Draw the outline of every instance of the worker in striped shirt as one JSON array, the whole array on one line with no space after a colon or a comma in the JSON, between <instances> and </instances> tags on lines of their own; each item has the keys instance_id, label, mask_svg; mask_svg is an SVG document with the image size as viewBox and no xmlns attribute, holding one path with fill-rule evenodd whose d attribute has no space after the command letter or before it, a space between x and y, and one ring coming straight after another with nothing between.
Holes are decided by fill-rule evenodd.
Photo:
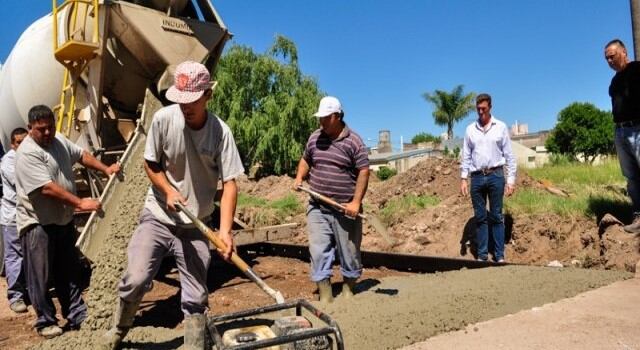
<instances>
[{"instance_id":1,"label":"worker in striped shirt","mask_svg":"<svg viewBox=\"0 0 640 350\"><path fill-rule=\"evenodd\" d=\"M340 260L343 282L342 296L351 297L357 280L362 274L360 248L362 237L362 219L356 216L362 209L362 201L368 186L369 164L367 149L359 135L350 129L343 120L344 114L340 101L334 97L328 96L321 99L318 110L314 115L319 120L320 126L309 138L303 156L298 165L294 188L298 189L307 176L311 189L344 205L345 210L341 211L311 198L307 209L307 225L309 233L309 247L311 259L311 280L317 283L320 302L333 302L331 282L333 261L336 251Z\"/></svg>"}]
</instances>

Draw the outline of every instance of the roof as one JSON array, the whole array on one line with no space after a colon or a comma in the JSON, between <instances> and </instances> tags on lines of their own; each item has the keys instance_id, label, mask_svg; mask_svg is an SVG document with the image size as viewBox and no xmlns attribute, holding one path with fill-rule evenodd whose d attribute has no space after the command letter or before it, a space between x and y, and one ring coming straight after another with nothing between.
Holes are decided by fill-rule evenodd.
<instances>
[{"instance_id":1,"label":"roof","mask_svg":"<svg viewBox=\"0 0 640 350\"><path fill-rule=\"evenodd\" d=\"M395 152L383 153L373 155L369 155L369 163L374 164L384 163L395 160L413 157L422 155L426 154L430 154L434 152L440 153L440 151L429 148L425 149L418 149L399 152Z\"/></svg>"}]
</instances>

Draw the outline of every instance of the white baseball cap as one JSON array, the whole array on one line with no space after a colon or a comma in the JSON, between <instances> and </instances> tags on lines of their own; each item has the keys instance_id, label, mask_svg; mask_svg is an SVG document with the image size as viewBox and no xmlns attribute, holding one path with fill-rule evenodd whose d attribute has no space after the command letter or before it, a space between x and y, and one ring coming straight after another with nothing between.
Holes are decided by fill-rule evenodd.
<instances>
[{"instance_id":1,"label":"white baseball cap","mask_svg":"<svg viewBox=\"0 0 640 350\"><path fill-rule=\"evenodd\" d=\"M326 117L334 113L342 113L342 107L340 101L336 98L331 96L327 96L322 98L319 105L318 110L314 115L314 116L319 118Z\"/></svg>"}]
</instances>

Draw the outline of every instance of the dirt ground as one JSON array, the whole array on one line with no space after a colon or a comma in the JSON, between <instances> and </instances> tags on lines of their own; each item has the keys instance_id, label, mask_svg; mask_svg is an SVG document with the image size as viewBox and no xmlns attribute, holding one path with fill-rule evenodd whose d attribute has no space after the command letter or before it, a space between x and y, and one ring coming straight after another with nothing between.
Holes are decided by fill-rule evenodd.
<instances>
[{"instance_id":1,"label":"dirt ground","mask_svg":"<svg viewBox=\"0 0 640 350\"><path fill-rule=\"evenodd\" d=\"M619 225L599 227L596 221L581 217L565 218L552 215L506 217L508 243L506 249L507 260L514 263L542 265L556 259L566 266L572 265L593 268L551 270L543 268L515 267L462 271L431 275L410 275L388 270L367 270L360 285L362 300L356 307L338 302L324 308L350 331L345 335L349 348L378 349L404 346L442 332L461 328L465 325L566 297L628 277L640 257L638 246L640 238L625 234ZM383 183L372 179L365 202L368 212L375 214L390 200L409 194L437 196L440 204L400 218L390 224L388 229L398 244L390 248L379 234L367 225L364 230L363 249L381 251L473 259L473 246L468 243L473 226L470 200L458 194L458 162L445 159L429 159ZM141 208L143 195L148 183L138 163L120 192L127 195L119 204L111 219L105 219L103 228L109 238L94 268L90 286L85 293L90 315L81 332L69 332L59 339L43 342L31 328L35 316L32 310L27 315L16 315L0 302L0 348L21 349L33 346L44 349L93 348L93 339L109 327L116 298L115 286L126 264L125 247ZM181 346L181 314L179 308L179 287L175 271L169 270L154 285L143 301L128 348L172 349ZM228 269L215 266L210 271L209 288L217 291L210 295L211 314L221 314L272 303L255 285ZM297 298L314 299L315 286L308 281L307 263L291 259L261 257L252 261L255 270L273 287L283 292L287 299ZM244 179L239 182L241 192L269 200L279 199L291 193L292 178L287 177L269 177L256 182ZM294 237L288 243L306 244L305 219L303 213L284 220L301 224ZM251 223L256 210L239 210L238 215L243 221ZM518 187L536 186L536 182L524 175L518 181ZM366 316L381 308L379 318ZM307 199L303 193L295 193L302 203ZM6 286L0 285L0 295L6 292ZM361 335L370 334L370 340Z\"/></svg>"},{"instance_id":2,"label":"dirt ground","mask_svg":"<svg viewBox=\"0 0 640 350\"><path fill-rule=\"evenodd\" d=\"M391 200L409 195L428 195L437 197L440 201L438 205L420 210L410 215L399 218L389 224L389 232L396 242L395 246L389 247L384 239L370 225L365 225L362 249L381 251L473 259L473 211L470 199L459 195L459 161L451 159L428 158L405 173L399 174L382 183L372 175L364 206L371 213L376 214ZM544 265L556 260L564 264L592 268L621 269L634 273L636 263L640 258L640 238L624 233L620 225L599 225L598 221L606 213L602 212L592 219L583 216L565 217L550 213L530 215L505 215L506 239L506 257L509 262L525 264ZM240 184L243 191L254 196L274 200L291 193L292 179L286 176L265 178L257 182L244 181ZM538 182L528 176L525 171L519 171L516 188L542 187ZM305 218L303 214L290 219L301 224L293 241L302 244L306 244ZM295 193L301 201L306 201L306 194Z\"/></svg>"}]
</instances>

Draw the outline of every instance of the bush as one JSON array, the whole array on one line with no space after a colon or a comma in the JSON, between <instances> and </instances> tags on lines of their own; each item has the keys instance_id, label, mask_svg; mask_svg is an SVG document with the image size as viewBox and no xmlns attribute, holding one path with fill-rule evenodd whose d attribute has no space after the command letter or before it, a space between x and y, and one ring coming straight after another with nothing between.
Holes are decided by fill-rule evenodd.
<instances>
[{"instance_id":1,"label":"bush","mask_svg":"<svg viewBox=\"0 0 640 350\"><path fill-rule=\"evenodd\" d=\"M381 180L384 181L396 175L398 170L383 166L376 172L376 176Z\"/></svg>"},{"instance_id":2,"label":"bush","mask_svg":"<svg viewBox=\"0 0 640 350\"><path fill-rule=\"evenodd\" d=\"M424 142L433 142L434 144L438 144L442 141L441 140L440 138L431 134L423 132L416 134L411 140L411 144L416 144Z\"/></svg>"},{"instance_id":3,"label":"bush","mask_svg":"<svg viewBox=\"0 0 640 350\"><path fill-rule=\"evenodd\" d=\"M549 160L549 164L552 166L559 166L568 165L576 162L575 161L575 160L565 154L555 154L555 153L550 155ZM544 165L547 166L547 164Z\"/></svg>"},{"instance_id":4,"label":"bush","mask_svg":"<svg viewBox=\"0 0 640 350\"><path fill-rule=\"evenodd\" d=\"M610 112L600 110L594 105L590 103L579 103L575 102L560 111L558 118L558 122L545 143L545 145L548 151L555 154L564 154L575 160L578 156L582 156L587 162L592 163L597 156L611 154L615 153L614 142L614 127L613 118Z\"/></svg>"}]
</instances>

